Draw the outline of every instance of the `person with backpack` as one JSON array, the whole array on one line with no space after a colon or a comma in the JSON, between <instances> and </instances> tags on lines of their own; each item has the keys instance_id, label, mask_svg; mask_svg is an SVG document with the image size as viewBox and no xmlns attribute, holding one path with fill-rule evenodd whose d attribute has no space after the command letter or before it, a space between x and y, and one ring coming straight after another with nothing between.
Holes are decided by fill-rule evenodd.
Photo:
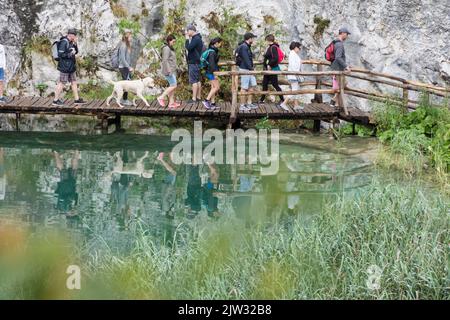
<instances>
[{"instance_id":1,"label":"person with backpack","mask_svg":"<svg viewBox=\"0 0 450 320\"><path fill-rule=\"evenodd\" d=\"M253 54L251 47L255 40L256 37L253 33L249 32L244 35L244 41L239 43L239 44L235 51L236 63L240 71L254 71ZM252 92L257 85L256 77L252 75L241 75L241 93ZM246 96L241 96L241 102L240 111L247 111L258 107L252 103L252 95L247 95L247 103L245 103L246 99Z\"/></svg>"},{"instance_id":2,"label":"person with backpack","mask_svg":"<svg viewBox=\"0 0 450 320\"><path fill-rule=\"evenodd\" d=\"M132 45L133 31L126 29L123 34L122 40L118 48L118 67L122 77L122 80L132 80L132 75L133 69L131 66L131 57ZM128 92L124 92L123 97L121 103L124 106L132 106L133 104L128 99Z\"/></svg>"},{"instance_id":3,"label":"person with backpack","mask_svg":"<svg viewBox=\"0 0 450 320\"><path fill-rule=\"evenodd\" d=\"M197 28L194 24L190 24L187 28L186 35L186 39L185 46L187 53L188 72L189 76L189 82L192 86L192 100L188 101L189 104L196 103L197 101L201 101L201 73L200 64L201 56L204 50L204 44L201 35L197 32Z\"/></svg>"},{"instance_id":4,"label":"person with backpack","mask_svg":"<svg viewBox=\"0 0 450 320\"><path fill-rule=\"evenodd\" d=\"M273 34L268 34L265 39L268 45L268 47L264 55L263 66L264 70L275 71L282 71L279 65L284 59L284 54L280 47L278 43L275 42L275 38ZM264 75L263 80L262 90L267 91L270 83L277 90L275 91L281 92L282 90L278 82L278 75ZM262 95L260 99L260 103L264 103L266 96ZM284 97L280 96L281 103L285 102L284 101Z\"/></svg>"},{"instance_id":5,"label":"person with backpack","mask_svg":"<svg viewBox=\"0 0 450 320\"><path fill-rule=\"evenodd\" d=\"M327 60L331 62L331 70L336 71L340 71L351 72L351 68L347 65L346 61L346 57L344 43L348 38L351 33L347 28L343 27L344 28L339 29L339 33L338 38L332 41L325 51L325 56ZM333 89L338 90L340 86L339 82L336 76L333 76ZM335 94L330 103L332 105L336 105L336 101L338 94Z\"/></svg>"},{"instance_id":6,"label":"person with backpack","mask_svg":"<svg viewBox=\"0 0 450 320\"><path fill-rule=\"evenodd\" d=\"M70 82L75 100L75 104L85 104L84 100L79 97L76 73L76 56L79 52L77 44L77 31L74 29L69 29L67 35L61 38L56 44L58 52L58 64L57 68L60 73L59 80L55 90L55 95L53 103L54 106L63 106L64 102L59 98L66 84Z\"/></svg>"},{"instance_id":7,"label":"person with backpack","mask_svg":"<svg viewBox=\"0 0 450 320\"><path fill-rule=\"evenodd\" d=\"M3 96L4 92L5 75L6 63L6 56L4 47L1 43L0 46L0 104L6 102L6 98Z\"/></svg>"},{"instance_id":8,"label":"person with backpack","mask_svg":"<svg viewBox=\"0 0 450 320\"><path fill-rule=\"evenodd\" d=\"M302 61L300 57L301 43L295 41L290 44L290 49L288 71L293 72L302 72ZM298 91L300 88L300 84L303 80L302 76L294 75L288 75L287 78L291 86L291 91ZM287 105L291 99L294 101L294 110L304 109L299 105L299 94L290 96L280 105L284 110L289 111Z\"/></svg>"},{"instance_id":9,"label":"person with backpack","mask_svg":"<svg viewBox=\"0 0 450 320\"><path fill-rule=\"evenodd\" d=\"M166 105L166 97L170 98L169 99L169 108L172 109L180 107L180 104L175 101L175 91L177 88L177 62L176 53L174 47L176 40L175 35L169 35L166 39L164 45L162 49L162 54L161 71L163 75L166 79L170 86L164 91L162 95L157 98L158 103L163 107L167 106Z\"/></svg>"},{"instance_id":10,"label":"person with backpack","mask_svg":"<svg viewBox=\"0 0 450 320\"><path fill-rule=\"evenodd\" d=\"M206 109L216 109L217 107L215 100L216 96L220 89L220 83L214 73L220 70L218 65L219 59L219 49L222 45L222 38L215 38L211 40L211 41L208 49L202 54L201 65L204 68L206 68L206 78L210 81L211 85L211 89L206 99L203 103Z\"/></svg>"}]
</instances>

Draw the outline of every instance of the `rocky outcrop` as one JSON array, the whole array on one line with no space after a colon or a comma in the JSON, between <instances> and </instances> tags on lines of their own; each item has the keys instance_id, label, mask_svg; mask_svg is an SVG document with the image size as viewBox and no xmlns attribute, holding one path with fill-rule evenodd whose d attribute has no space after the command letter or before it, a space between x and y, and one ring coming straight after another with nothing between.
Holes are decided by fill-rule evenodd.
<instances>
[{"instance_id":1,"label":"rocky outcrop","mask_svg":"<svg viewBox=\"0 0 450 320\"><path fill-rule=\"evenodd\" d=\"M256 31L262 33L264 28L263 16L268 15L274 16L283 22L286 33L285 43L300 38L305 46L304 57L323 58L323 49L334 36L336 30L344 24L354 31L347 45L348 56L351 64L412 79L443 85L450 85L450 3L446 1L424 0L369 0L365 1L345 0L330 1L326 0L267 0L263 1L245 0L226 0L223 4L233 6L238 13L246 12ZM101 79L112 78L116 75L108 70L109 54L118 42L119 34L117 23L121 14L139 20L142 26L142 34L134 44L134 60L137 61L147 39L159 36L164 15L164 9L176 5L176 1L158 0L111 0L44 0L40 1L20 0L2 0L0 7L0 42L6 45L8 66L7 71L10 82L9 90L13 93L18 91L33 92L37 83L47 83L51 91L57 74L49 56L38 52L24 54L23 48L34 37L45 37L53 41L70 26L82 30L80 41L81 54L93 57L100 68L96 75ZM219 1L199 0L188 0L187 21L197 21L203 34L207 34L204 23L198 18L216 9ZM322 34L317 35L317 26L314 22L314 17L331 21ZM145 61L140 59L138 68L145 68Z\"/></svg>"}]
</instances>

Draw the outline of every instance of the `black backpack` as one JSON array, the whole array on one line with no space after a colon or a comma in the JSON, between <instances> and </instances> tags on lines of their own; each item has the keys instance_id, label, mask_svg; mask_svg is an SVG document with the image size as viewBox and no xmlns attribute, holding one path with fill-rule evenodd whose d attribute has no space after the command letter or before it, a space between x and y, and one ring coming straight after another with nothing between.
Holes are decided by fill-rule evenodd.
<instances>
[{"instance_id":1,"label":"black backpack","mask_svg":"<svg viewBox=\"0 0 450 320\"><path fill-rule=\"evenodd\" d=\"M241 47L243 44L244 43L240 43L234 51L235 58L235 62L237 66L240 66L242 62L242 57L240 55L240 51Z\"/></svg>"}]
</instances>

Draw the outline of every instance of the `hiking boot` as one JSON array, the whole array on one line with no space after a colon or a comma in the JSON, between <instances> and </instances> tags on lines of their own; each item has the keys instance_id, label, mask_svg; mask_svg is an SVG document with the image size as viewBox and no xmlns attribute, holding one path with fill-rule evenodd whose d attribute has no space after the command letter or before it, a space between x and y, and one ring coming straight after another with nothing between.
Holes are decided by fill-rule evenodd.
<instances>
[{"instance_id":1,"label":"hiking boot","mask_svg":"<svg viewBox=\"0 0 450 320\"><path fill-rule=\"evenodd\" d=\"M74 101L75 104L86 104L86 103L83 99L79 98L79 99Z\"/></svg>"},{"instance_id":2,"label":"hiking boot","mask_svg":"<svg viewBox=\"0 0 450 320\"><path fill-rule=\"evenodd\" d=\"M64 102L60 99L56 100L54 100L52 104L53 106L57 106L59 107L64 106Z\"/></svg>"}]
</instances>

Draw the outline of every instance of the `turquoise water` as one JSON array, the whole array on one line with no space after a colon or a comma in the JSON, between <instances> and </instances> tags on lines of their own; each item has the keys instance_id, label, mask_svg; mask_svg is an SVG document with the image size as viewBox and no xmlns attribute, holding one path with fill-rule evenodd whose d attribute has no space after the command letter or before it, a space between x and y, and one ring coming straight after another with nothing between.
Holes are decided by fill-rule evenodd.
<instances>
[{"instance_id":1,"label":"turquoise water","mask_svg":"<svg viewBox=\"0 0 450 320\"><path fill-rule=\"evenodd\" d=\"M167 137L118 134L114 135L87 136L65 133L52 134L40 133L0 133L0 225L25 225L32 231L57 229L75 235L93 247L102 239L113 250L126 251L133 245L137 229L143 228L161 245L171 244L176 230L181 226L200 219L207 219L212 222L232 216L240 219L247 224L267 222L267 218L288 221L289 217L301 215L306 217L319 213L326 201L333 201L337 195L346 194L350 196L362 190L372 179L372 162L360 150L352 155L339 153L335 142L331 142L326 138L318 138L322 144L321 150L297 144L281 144L280 149L280 168L278 174L271 176L261 176L258 165L174 165L169 156L174 143ZM345 144L345 149L367 150L367 140L349 139Z\"/></svg>"}]
</instances>

